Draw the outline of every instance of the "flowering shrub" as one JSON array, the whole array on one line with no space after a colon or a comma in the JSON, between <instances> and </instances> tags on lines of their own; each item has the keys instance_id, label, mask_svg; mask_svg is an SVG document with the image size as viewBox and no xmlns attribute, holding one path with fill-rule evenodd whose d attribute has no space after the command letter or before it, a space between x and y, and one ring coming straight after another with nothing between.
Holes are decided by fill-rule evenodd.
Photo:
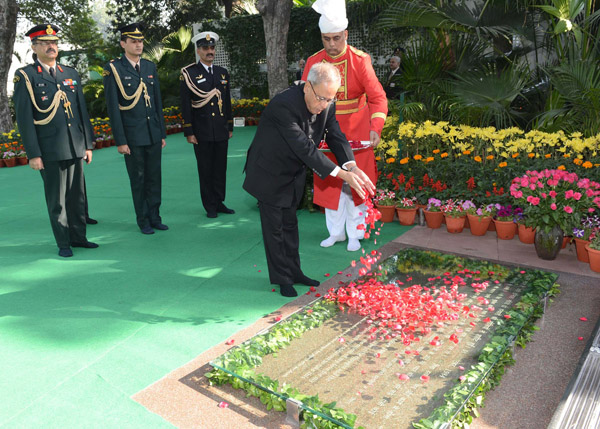
<instances>
[{"instance_id":1,"label":"flowering shrub","mask_svg":"<svg viewBox=\"0 0 600 429\"><path fill-rule=\"evenodd\" d=\"M504 206L497 204L495 206L496 212L495 219L501 221L515 222L519 219L522 219L523 210L519 207L514 207L510 204Z\"/></svg>"},{"instance_id":2,"label":"flowering shrub","mask_svg":"<svg viewBox=\"0 0 600 429\"><path fill-rule=\"evenodd\" d=\"M437 212L441 211L441 204L442 206L441 200L434 198L429 198L428 203L427 201L427 206L426 210L428 211Z\"/></svg>"},{"instance_id":3,"label":"flowering shrub","mask_svg":"<svg viewBox=\"0 0 600 429\"><path fill-rule=\"evenodd\" d=\"M549 231L554 225L558 225L565 231L570 231L575 226L580 225L583 214L596 212L600 207L600 184L587 179L580 179L577 174L559 170L546 170L538 171L528 171L524 176L514 178L510 190L515 201L524 206L527 226L542 228Z\"/></svg>"},{"instance_id":4,"label":"flowering shrub","mask_svg":"<svg viewBox=\"0 0 600 429\"><path fill-rule=\"evenodd\" d=\"M2 159L9 159L14 158L18 155L14 152L9 150L10 151L7 151L3 152L2 157Z\"/></svg>"},{"instance_id":5,"label":"flowering shrub","mask_svg":"<svg viewBox=\"0 0 600 429\"><path fill-rule=\"evenodd\" d=\"M409 198L406 197L399 199L396 204L396 207L401 208L415 208L417 200L416 197Z\"/></svg>"},{"instance_id":6,"label":"flowering shrub","mask_svg":"<svg viewBox=\"0 0 600 429\"><path fill-rule=\"evenodd\" d=\"M232 113L234 117L248 117L259 118L264 110L269 101L268 99L260 99L256 97L255 98L249 99L232 100Z\"/></svg>"},{"instance_id":7,"label":"flowering shrub","mask_svg":"<svg viewBox=\"0 0 600 429\"><path fill-rule=\"evenodd\" d=\"M449 217L460 217L465 216L466 213L462 205L464 203L461 201L457 201L450 199L441 205L440 209L444 214Z\"/></svg>"},{"instance_id":8,"label":"flowering shrub","mask_svg":"<svg viewBox=\"0 0 600 429\"><path fill-rule=\"evenodd\" d=\"M373 198L373 204L380 206L392 206L395 204L395 200L396 196L395 192L383 189L377 189L376 194Z\"/></svg>"},{"instance_id":9,"label":"flowering shrub","mask_svg":"<svg viewBox=\"0 0 600 429\"><path fill-rule=\"evenodd\" d=\"M573 228L573 236L580 239L585 240L591 240L596 236L600 234L600 218L597 214L592 216L584 216L581 225Z\"/></svg>"}]
</instances>

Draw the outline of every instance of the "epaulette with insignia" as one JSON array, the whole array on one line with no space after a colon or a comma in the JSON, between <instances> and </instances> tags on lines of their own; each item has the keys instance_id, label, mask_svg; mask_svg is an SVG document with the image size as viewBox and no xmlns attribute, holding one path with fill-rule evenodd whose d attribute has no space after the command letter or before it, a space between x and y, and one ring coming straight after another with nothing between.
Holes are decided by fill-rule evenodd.
<instances>
[{"instance_id":1,"label":"epaulette with insignia","mask_svg":"<svg viewBox=\"0 0 600 429\"><path fill-rule=\"evenodd\" d=\"M179 77L179 78L182 82L184 79L183 75L181 74Z\"/></svg>"},{"instance_id":2,"label":"epaulette with insignia","mask_svg":"<svg viewBox=\"0 0 600 429\"><path fill-rule=\"evenodd\" d=\"M109 70L104 69L102 73L102 75L103 77L108 76L111 74Z\"/></svg>"},{"instance_id":3,"label":"epaulette with insignia","mask_svg":"<svg viewBox=\"0 0 600 429\"><path fill-rule=\"evenodd\" d=\"M20 76L16 75L15 74L13 81L13 83L16 83L20 81Z\"/></svg>"},{"instance_id":4,"label":"epaulette with insignia","mask_svg":"<svg viewBox=\"0 0 600 429\"><path fill-rule=\"evenodd\" d=\"M364 52L352 46L348 45L351 51L355 54L359 56L364 57L368 55Z\"/></svg>"},{"instance_id":5,"label":"epaulette with insignia","mask_svg":"<svg viewBox=\"0 0 600 429\"><path fill-rule=\"evenodd\" d=\"M185 69L186 69L193 66L197 64L198 63L192 63L188 65L183 67Z\"/></svg>"},{"instance_id":6,"label":"epaulette with insignia","mask_svg":"<svg viewBox=\"0 0 600 429\"><path fill-rule=\"evenodd\" d=\"M110 61L111 63L115 61L115 59L111 59Z\"/></svg>"}]
</instances>

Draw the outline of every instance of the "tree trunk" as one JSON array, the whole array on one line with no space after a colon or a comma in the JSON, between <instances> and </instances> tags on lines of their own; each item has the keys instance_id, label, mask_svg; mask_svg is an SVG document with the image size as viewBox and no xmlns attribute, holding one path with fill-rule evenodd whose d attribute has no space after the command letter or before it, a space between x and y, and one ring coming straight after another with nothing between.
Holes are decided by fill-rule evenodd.
<instances>
[{"instance_id":1,"label":"tree trunk","mask_svg":"<svg viewBox=\"0 0 600 429\"><path fill-rule=\"evenodd\" d=\"M9 108L7 92L7 82L9 70L12 60L16 31L17 13L19 9L16 0L0 0L0 133L5 133L10 131L13 127L12 119Z\"/></svg>"},{"instance_id":2,"label":"tree trunk","mask_svg":"<svg viewBox=\"0 0 600 429\"><path fill-rule=\"evenodd\" d=\"M293 2L293 0L259 0L256 7L262 16L266 43L266 55L268 78L269 93L270 99L279 92L288 87L287 64L287 42L291 10Z\"/></svg>"}]
</instances>

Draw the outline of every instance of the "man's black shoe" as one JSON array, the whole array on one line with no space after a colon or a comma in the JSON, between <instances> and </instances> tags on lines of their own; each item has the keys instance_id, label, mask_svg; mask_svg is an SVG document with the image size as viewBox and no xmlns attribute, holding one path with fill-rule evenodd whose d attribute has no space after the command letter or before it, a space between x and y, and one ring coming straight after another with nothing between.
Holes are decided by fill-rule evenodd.
<instances>
[{"instance_id":1,"label":"man's black shoe","mask_svg":"<svg viewBox=\"0 0 600 429\"><path fill-rule=\"evenodd\" d=\"M154 234L155 231L154 230L151 226L146 226L142 228L141 227L141 232L148 235L150 234Z\"/></svg>"},{"instance_id":2,"label":"man's black shoe","mask_svg":"<svg viewBox=\"0 0 600 429\"><path fill-rule=\"evenodd\" d=\"M162 223L158 223L156 224L152 224L152 228L164 231L169 229L170 228L166 225Z\"/></svg>"},{"instance_id":3,"label":"man's black shoe","mask_svg":"<svg viewBox=\"0 0 600 429\"><path fill-rule=\"evenodd\" d=\"M288 284L284 284L286 285L280 285L280 293L282 296L289 297L295 297L299 295L293 286L294 285Z\"/></svg>"},{"instance_id":4,"label":"man's black shoe","mask_svg":"<svg viewBox=\"0 0 600 429\"><path fill-rule=\"evenodd\" d=\"M299 283L308 286L312 286L316 287L320 285L320 281L312 279L306 276L305 274L294 279L294 283Z\"/></svg>"},{"instance_id":5,"label":"man's black shoe","mask_svg":"<svg viewBox=\"0 0 600 429\"><path fill-rule=\"evenodd\" d=\"M235 212L234 210L229 208L223 204L222 204L217 208L217 212L221 213L230 214L235 214Z\"/></svg>"},{"instance_id":6,"label":"man's black shoe","mask_svg":"<svg viewBox=\"0 0 600 429\"><path fill-rule=\"evenodd\" d=\"M98 223L98 221L92 218L86 217L86 224L89 224L94 225Z\"/></svg>"},{"instance_id":7,"label":"man's black shoe","mask_svg":"<svg viewBox=\"0 0 600 429\"><path fill-rule=\"evenodd\" d=\"M70 248L60 248L58 254L59 256L64 257L72 257L73 255L72 249Z\"/></svg>"},{"instance_id":8,"label":"man's black shoe","mask_svg":"<svg viewBox=\"0 0 600 429\"><path fill-rule=\"evenodd\" d=\"M71 243L72 248L73 247L88 248L97 248L100 246L96 243L90 242L89 241L85 241L85 242L78 243L80 242L75 242Z\"/></svg>"},{"instance_id":9,"label":"man's black shoe","mask_svg":"<svg viewBox=\"0 0 600 429\"><path fill-rule=\"evenodd\" d=\"M217 218L217 212L208 212L207 215L208 218Z\"/></svg>"}]
</instances>

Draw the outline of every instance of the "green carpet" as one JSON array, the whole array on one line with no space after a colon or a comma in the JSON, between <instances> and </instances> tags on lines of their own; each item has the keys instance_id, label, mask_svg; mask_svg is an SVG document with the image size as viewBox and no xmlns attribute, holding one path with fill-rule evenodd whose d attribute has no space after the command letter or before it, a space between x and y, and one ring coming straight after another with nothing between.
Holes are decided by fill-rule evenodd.
<instances>
[{"instance_id":1,"label":"green carpet","mask_svg":"<svg viewBox=\"0 0 600 429\"><path fill-rule=\"evenodd\" d=\"M0 427L166 427L170 425L133 401L129 397L239 330L291 300L270 291L256 201L241 189L246 151L257 128L236 128L229 147L227 204L238 213L208 220L201 204L193 149L181 134L170 135L163 153L163 200L160 215L171 230L145 237L137 228L124 161L114 147L95 151L92 164L85 168L91 216L99 220L99 224L88 226L88 239L101 244L98 249L74 249L74 258L59 258L47 216L40 175L28 167L0 168L0 277ZM307 275L326 281L324 274L344 269L359 253L348 253L343 243L323 250L318 243L327 236L323 214L299 211L302 267ZM386 224L375 247L371 239L367 249L378 247L407 230L397 224Z\"/></svg>"}]
</instances>

